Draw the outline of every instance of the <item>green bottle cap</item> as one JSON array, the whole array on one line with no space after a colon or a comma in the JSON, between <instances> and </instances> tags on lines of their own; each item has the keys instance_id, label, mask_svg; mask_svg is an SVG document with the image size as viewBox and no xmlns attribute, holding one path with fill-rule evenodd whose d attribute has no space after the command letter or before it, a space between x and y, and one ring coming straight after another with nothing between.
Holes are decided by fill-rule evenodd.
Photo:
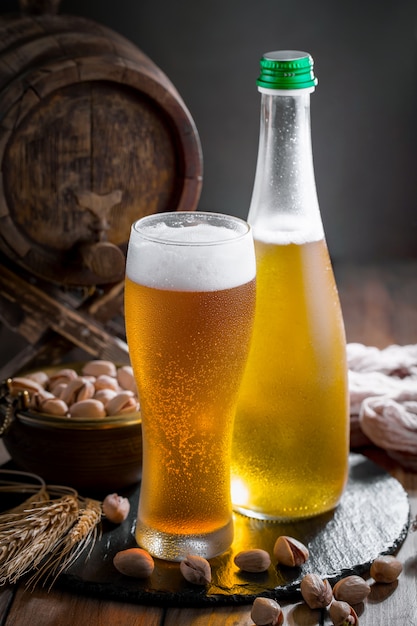
<instances>
[{"instance_id":1,"label":"green bottle cap","mask_svg":"<svg viewBox=\"0 0 417 626\"><path fill-rule=\"evenodd\" d=\"M317 85L318 81L313 72L313 59L309 53L300 51L286 50L265 53L260 61L261 72L257 82L258 87L276 90L285 90L313 88Z\"/></svg>"}]
</instances>

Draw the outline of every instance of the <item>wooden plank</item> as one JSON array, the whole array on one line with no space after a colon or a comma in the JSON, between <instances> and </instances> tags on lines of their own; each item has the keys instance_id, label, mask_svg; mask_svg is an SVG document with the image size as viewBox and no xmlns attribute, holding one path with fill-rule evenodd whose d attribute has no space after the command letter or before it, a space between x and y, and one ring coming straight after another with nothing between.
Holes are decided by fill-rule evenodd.
<instances>
[{"instance_id":1,"label":"wooden plank","mask_svg":"<svg viewBox=\"0 0 417 626\"><path fill-rule=\"evenodd\" d=\"M10 586L6 586L0 589L0 625L4 624L10 607L12 603L15 590L15 588ZM0 462L1 460L1 449L0 452Z\"/></svg>"},{"instance_id":2,"label":"wooden plank","mask_svg":"<svg viewBox=\"0 0 417 626\"><path fill-rule=\"evenodd\" d=\"M76 625L95 626L162 626L163 609L156 607L147 607L131 604L122 604L99 599L78 596L58 590L49 593L46 589L38 588L32 592L19 588L6 622L6 626L21 626L25 625L36 626L72 626Z\"/></svg>"},{"instance_id":3,"label":"wooden plank","mask_svg":"<svg viewBox=\"0 0 417 626\"><path fill-rule=\"evenodd\" d=\"M245 605L243 606L237 606L225 607L214 609L169 609L163 626L253 626L253 621L250 616L252 605ZM284 624L299 626L320 626L323 624L324 612L317 610L310 610L304 602L300 602L293 604L281 604L285 618Z\"/></svg>"},{"instance_id":4,"label":"wooden plank","mask_svg":"<svg viewBox=\"0 0 417 626\"><path fill-rule=\"evenodd\" d=\"M335 273L343 312L345 320L347 342L357 342L382 348L394 343L404 345L417 342L417 261L400 261L382 265L351 265L335 266Z\"/></svg>"}]
</instances>

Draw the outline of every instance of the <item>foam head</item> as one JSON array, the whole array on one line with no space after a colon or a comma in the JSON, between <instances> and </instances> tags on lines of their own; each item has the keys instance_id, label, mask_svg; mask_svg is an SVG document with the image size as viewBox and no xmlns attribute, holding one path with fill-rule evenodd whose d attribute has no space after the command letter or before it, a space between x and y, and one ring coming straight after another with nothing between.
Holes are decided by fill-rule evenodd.
<instances>
[{"instance_id":1,"label":"foam head","mask_svg":"<svg viewBox=\"0 0 417 626\"><path fill-rule=\"evenodd\" d=\"M184 291L211 291L231 288L248 282L254 278L256 272L255 255L251 230L247 223L237 218L220 214L196 212L177 212L152 215L137 221L132 227L128 251L126 273L129 279L140 284L161 289Z\"/></svg>"}]
</instances>

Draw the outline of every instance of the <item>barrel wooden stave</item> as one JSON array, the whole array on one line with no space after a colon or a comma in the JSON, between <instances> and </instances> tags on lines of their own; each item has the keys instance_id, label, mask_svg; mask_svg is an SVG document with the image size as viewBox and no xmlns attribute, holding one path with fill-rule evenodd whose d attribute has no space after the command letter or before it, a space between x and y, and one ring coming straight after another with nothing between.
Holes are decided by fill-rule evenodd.
<instances>
[{"instance_id":1,"label":"barrel wooden stave","mask_svg":"<svg viewBox=\"0 0 417 626\"><path fill-rule=\"evenodd\" d=\"M0 21L0 154L2 179L0 187L0 249L16 262L40 277L70 285L88 285L121 280L124 270L124 256L131 223L142 215L169 210L193 210L198 203L202 178L202 158L198 134L190 114L174 86L160 69L132 43L109 29L83 18L50 15ZM104 259L105 241L121 250L112 263L95 263L91 255L97 243L97 259ZM100 265L104 266L102 276L96 273Z\"/></svg>"}]
</instances>

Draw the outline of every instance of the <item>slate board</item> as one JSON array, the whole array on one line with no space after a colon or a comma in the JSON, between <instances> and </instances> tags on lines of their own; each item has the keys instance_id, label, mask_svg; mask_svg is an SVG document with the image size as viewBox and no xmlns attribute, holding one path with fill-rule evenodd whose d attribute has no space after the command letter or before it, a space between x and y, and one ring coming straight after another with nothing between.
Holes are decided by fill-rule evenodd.
<instances>
[{"instance_id":1,"label":"slate board","mask_svg":"<svg viewBox=\"0 0 417 626\"><path fill-rule=\"evenodd\" d=\"M130 517L119 527L103 522L103 533L87 561L83 556L57 580L57 584L74 592L127 602L162 606L199 607L245 604L251 603L258 594L279 600L296 598L299 594L299 584L305 573L314 572L329 580L332 585L340 578L352 573L359 574L366 572L374 558L380 554L392 554L397 551L407 535L410 519L410 508L407 494L398 481L372 462L360 455L352 454L350 458L350 471L348 484L341 502L333 512L300 522L289 524L263 522L235 515L235 541L228 552L211 560L212 570L212 584L202 588L191 585L184 580L179 570L179 564L156 560L153 575L144 581L119 575L112 562L113 556L120 550L135 546L134 533L139 487L128 494L131 504ZM233 556L241 550L256 547L272 552L275 539L282 534L293 536L308 546L311 558L300 568L277 567L273 562L267 573L255 574L242 573L233 563Z\"/></svg>"}]
</instances>

